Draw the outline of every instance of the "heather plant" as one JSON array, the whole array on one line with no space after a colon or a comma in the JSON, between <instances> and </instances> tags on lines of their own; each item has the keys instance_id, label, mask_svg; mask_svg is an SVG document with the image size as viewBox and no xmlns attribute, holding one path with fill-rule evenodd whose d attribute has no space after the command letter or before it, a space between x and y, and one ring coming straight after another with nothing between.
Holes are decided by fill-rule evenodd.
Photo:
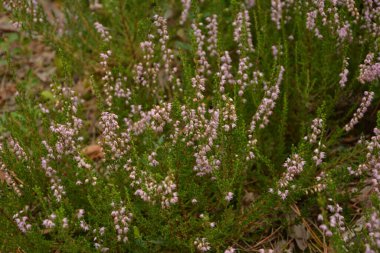
<instances>
[{"instance_id":1,"label":"heather plant","mask_svg":"<svg viewBox=\"0 0 380 253\"><path fill-rule=\"evenodd\" d=\"M47 92L32 95L27 80L18 84L17 111L2 115L0 131L0 250L6 252L267 252L378 252L380 248L379 188L380 148L379 80L380 76L380 1L275 0L267 1L136 1L60 1L61 16L55 15L41 1L3 0L1 9L11 17L15 25L32 38L39 38L55 50L57 71ZM95 122L89 119L90 103L96 104ZM13 60L9 55L9 68ZM90 88L84 92L82 86Z\"/></svg>"}]
</instances>

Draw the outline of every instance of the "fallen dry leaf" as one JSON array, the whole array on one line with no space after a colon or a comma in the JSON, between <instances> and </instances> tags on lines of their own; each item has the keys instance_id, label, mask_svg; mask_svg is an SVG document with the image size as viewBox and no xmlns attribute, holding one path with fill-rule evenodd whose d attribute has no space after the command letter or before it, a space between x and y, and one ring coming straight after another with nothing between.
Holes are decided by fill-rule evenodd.
<instances>
[{"instance_id":1,"label":"fallen dry leaf","mask_svg":"<svg viewBox=\"0 0 380 253\"><path fill-rule=\"evenodd\" d=\"M104 157L104 153L101 146L96 144L93 144L86 147L82 150L82 153L87 156L91 159L94 160L98 160L103 158Z\"/></svg>"}]
</instances>

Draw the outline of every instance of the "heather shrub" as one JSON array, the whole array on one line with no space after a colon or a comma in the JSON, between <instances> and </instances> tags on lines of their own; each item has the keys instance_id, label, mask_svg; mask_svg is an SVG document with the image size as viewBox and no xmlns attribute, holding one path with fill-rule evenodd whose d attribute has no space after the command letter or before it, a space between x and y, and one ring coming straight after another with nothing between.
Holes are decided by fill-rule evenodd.
<instances>
[{"instance_id":1,"label":"heather shrub","mask_svg":"<svg viewBox=\"0 0 380 253\"><path fill-rule=\"evenodd\" d=\"M379 78L380 74L380 3L376 1L299 1L291 0L253 1L115 1L60 1L59 15L38 1L2 0L2 9L28 37L41 39L56 52L56 72L49 89L37 94L30 92L28 81L18 83L17 111L4 114L1 119L0 166L1 189L0 194L0 250L6 252L297 252L377 252L380 248L379 186L380 150ZM8 65L16 72L9 54Z\"/></svg>"}]
</instances>

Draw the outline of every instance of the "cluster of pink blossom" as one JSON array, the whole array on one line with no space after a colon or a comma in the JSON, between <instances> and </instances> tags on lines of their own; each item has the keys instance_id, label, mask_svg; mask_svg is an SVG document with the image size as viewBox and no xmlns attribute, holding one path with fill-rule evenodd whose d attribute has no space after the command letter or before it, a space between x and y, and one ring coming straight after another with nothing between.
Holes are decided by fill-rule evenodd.
<instances>
[{"instance_id":1,"label":"cluster of pink blossom","mask_svg":"<svg viewBox=\"0 0 380 253\"><path fill-rule=\"evenodd\" d=\"M160 105L156 105L149 111L145 112L139 109L135 106L131 106L131 110L132 112L131 116L134 114L140 114L141 119L135 122L133 122L131 118L124 118L125 123L127 127L127 132L132 132L136 135L141 135L149 126L155 133L162 133L166 124L173 122L170 116L172 107L172 103L161 103Z\"/></svg>"},{"instance_id":2,"label":"cluster of pink blossom","mask_svg":"<svg viewBox=\"0 0 380 253\"><path fill-rule=\"evenodd\" d=\"M325 152L321 151L319 148L315 148L317 149L314 149L313 154L314 152L314 156L312 158L316 165L317 166L321 165L326 156ZM324 147L323 145L322 147Z\"/></svg>"},{"instance_id":3,"label":"cluster of pink blossom","mask_svg":"<svg viewBox=\"0 0 380 253\"><path fill-rule=\"evenodd\" d=\"M255 4L255 0L245 0L245 3L248 9L252 8Z\"/></svg>"},{"instance_id":4,"label":"cluster of pink blossom","mask_svg":"<svg viewBox=\"0 0 380 253\"><path fill-rule=\"evenodd\" d=\"M340 78L340 79L339 83L341 88L344 88L345 87L348 80L348 76L349 72L348 67L349 63L348 62L349 58L345 58L343 62L343 71L339 74Z\"/></svg>"},{"instance_id":5,"label":"cluster of pink blossom","mask_svg":"<svg viewBox=\"0 0 380 253\"><path fill-rule=\"evenodd\" d=\"M260 248L258 252L261 253L274 253L274 250L272 249L266 249L262 248L261 250Z\"/></svg>"},{"instance_id":6,"label":"cluster of pink blossom","mask_svg":"<svg viewBox=\"0 0 380 253\"><path fill-rule=\"evenodd\" d=\"M278 99L280 91L279 87L282 81L285 69L281 65L279 74L275 85L269 88L266 84L264 87L265 94L251 122L249 132L248 139L249 139L248 143L249 153L246 160L252 160L255 156L253 152L253 148L255 147L257 141L254 137L254 133L256 129L256 125L259 123L259 128L264 128L269 122L269 117L273 112L274 107L277 99Z\"/></svg>"},{"instance_id":7,"label":"cluster of pink blossom","mask_svg":"<svg viewBox=\"0 0 380 253\"><path fill-rule=\"evenodd\" d=\"M374 92L365 91L359 107L354 114L349 123L344 126L344 129L348 132L353 129L356 124L363 118L365 113L368 109L374 97Z\"/></svg>"},{"instance_id":8,"label":"cluster of pink blossom","mask_svg":"<svg viewBox=\"0 0 380 253\"><path fill-rule=\"evenodd\" d=\"M219 88L221 93L223 94L225 91L225 85L228 84L232 85L236 83L235 82L232 72L231 73L232 65L231 66L232 61L229 55L228 51L225 51L223 56L221 56L220 62L221 60L220 72L217 73L217 75L220 79L220 86Z\"/></svg>"},{"instance_id":9,"label":"cluster of pink blossom","mask_svg":"<svg viewBox=\"0 0 380 253\"><path fill-rule=\"evenodd\" d=\"M318 227L323 231L326 236L331 237L333 234L332 230L336 229L337 232L341 234L343 240L346 241L348 240L348 234L344 233L346 230L345 222L344 221L344 217L342 216L343 208L338 204L334 204L336 205L328 205L327 208L330 214L329 219L329 223L327 224L322 223L322 224ZM318 214L318 219L321 223L324 219L322 214L321 214L319 216Z\"/></svg>"},{"instance_id":10,"label":"cluster of pink blossom","mask_svg":"<svg viewBox=\"0 0 380 253\"><path fill-rule=\"evenodd\" d=\"M222 112L223 120L223 126L222 126L225 131L228 132L235 128L236 126L237 118L235 106L233 103L233 101L230 97L226 104L223 108Z\"/></svg>"},{"instance_id":11,"label":"cluster of pink blossom","mask_svg":"<svg viewBox=\"0 0 380 253\"><path fill-rule=\"evenodd\" d=\"M7 185L11 186L15 193L19 196L22 194L20 189L19 186L11 175L12 172L9 172L5 165L0 161L0 172L4 178L4 179L7 184Z\"/></svg>"},{"instance_id":12,"label":"cluster of pink blossom","mask_svg":"<svg viewBox=\"0 0 380 253\"><path fill-rule=\"evenodd\" d=\"M79 221L79 225L81 229L85 232L89 231L90 230L90 226L88 225L84 219L85 210L83 209L79 209L76 216Z\"/></svg>"},{"instance_id":13,"label":"cluster of pink blossom","mask_svg":"<svg viewBox=\"0 0 380 253\"><path fill-rule=\"evenodd\" d=\"M178 193L175 191L177 187L173 180L173 176L169 175L157 186L156 193L159 196L161 196L161 206L162 208L166 208L170 207L170 205L176 204L178 201Z\"/></svg>"},{"instance_id":14,"label":"cluster of pink blossom","mask_svg":"<svg viewBox=\"0 0 380 253\"><path fill-rule=\"evenodd\" d=\"M181 107L181 115L185 124L181 131L183 137L182 141L185 141L187 146L194 146L196 163L193 170L196 171L198 176L203 176L212 173L212 171L218 169L220 165L220 161L213 155L209 156L207 154L211 152L214 145L214 141L217 139L217 135L219 124L220 113L219 109L211 109L207 110L204 103L202 103L196 109L187 109L185 105ZM179 135L179 125L177 128L172 136L175 142ZM207 111L210 118L209 120L206 115ZM233 118L232 114L229 118ZM200 143L195 146L195 143Z\"/></svg>"},{"instance_id":15,"label":"cluster of pink blossom","mask_svg":"<svg viewBox=\"0 0 380 253\"><path fill-rule=\"evenodd\" d=\"M156 152L152 152L148 157L149 165L153 167L155 167L159 165L159 163L156 159L156 154L157 156Z\"/></svg>"},{"instance_id":16,"label":"cluster of pink blossom","mask_svg":"<svg viewBox=\"0 0 380 253\"><path fill-rule=\"evenodd\" d=\"M254 50L252 39L252 34L250 30L251 25L250 20L249 11L245 10L238 13L233 23L234 31L233 36L234 34L234 41L238 44L238 48L237 52L239 55L243 51L253 52Z\"/></svg>"},{"instance_id":17,"label":"cluster of pink blossom","mask_svg":"<svg viewBox=\"0 0 380 253\"><path fill-rule=\"evenodd\" d=\"M112 157L119 158L123 156L127 151L128 143L129 139L121 138L118 133L119 129L119 125L117 121L118 117L116 114L111 113L107 112L103 112L100 120L99 124L102 130L102 137L101 144L104 148L107 147L106 149Z\"/></svg>"},{"instance_id":18,"label":"cluster of pink blossom","mask_svg":"<svg viewBox=\"0 0 380 253\"><path fill-rule=\"evenodd\" d=\"M232 192L228 192L225 197L225 199L228 203L229 202L233 199L234 194Z\"/></svg>"},{"instance_id":19,"label":"cluster of pink blossom","mask_svg":"<svg viewBox=\"0 0 380 253\"><path fill-rule=\"evenodd\" d=\"M239 60L238 72L237 73L236 83L239 87L238 95L241 97L243 96L245 91L249 84L253 83L253 79L252 81L249 81L249 76L247 72L252 67L252 63L249 62L249 57L241 57Z\"/></svg>"},{"instance_id":20,"label":"cluster of pink blossom","mask_svg":"<svg viewBox=\"0 0 380 253\"><path fill-rule=\"evenodd\" d=\"M27 160L28 157L27 156L25 152L18 142L18 141L11 137L9 137L8 142L8 144L10 148L17 158L17 159L22 160Z\"/></svg>"},{"instance_id":21,"label":"cluster of pink blossom","mask_svg":"<svg viewBox=\"0 0 380 253\"><path fill-rule=\"evenodd\" d=\"M378 60L379 61L375 62L375 57L374 53L368 53L364 61L364 63L359 66L360 70L360 74L358 78L359 81L364 84L364 83L368 83L379 79L380 77L380 57L379 55Z\"/></svg>"},{"instance_id":22,"label":"cluster of pink blossom","mask_svg":"<svg viewBox=\"0 0 380 253\"><path fill-rule=\"evenodd\" d=\"M171 82L175 79L175 75L177 71L177 67L173 66L174 55L173 54L172 50L168 46L169 35L167 27L167 21L165 18L155 14L154 19L154 25L156 26L158 35L159 35L159 43L161 44L160 49L162 53L162 59L165 73L168 75L168 81ZM179 81L179 79L177 79L177 84Z\"/></svg>"},{"instance_id":23,"label":"cluster of pink blossom","mask_svg":"<svg viewBox=\"0 0 380 253\"><path fill-rule=\"evenodd\" d=\"M315 118L312 122L311 127L312 133L307 136L303 138L308 141L312 144L315 144L321 133L322 133L323 121L321 118Z\"/></svg>"},{"instance_id":24,"label":"cluster of pink blossom","mask_svg":"<svg viewBox=\"0 0 380 253\"><path fill-rule=\"evenodd\" d=\"M343 42L346 41L351 42L353 38L352 28L349 20L345 20L343 13L342 8L346 7L355 19L354 23L358 23L357 22L359 18L359 14L358 10L355 5L355 2L350 0L346 1L331 1L331 5L324 0L313 0L312 2L313 6L312 7L307 14L306 26L308 30L313 31L316 37L322 40L323 36L321 34L319 29L316 24L317 23L317 19L320 15L322 25L329 28L337 37L339 42Z\"/></svg>"},{"instance_id":25,"label":"cluster of pink blossom","mask_svg":"<svg viewBox=\"0 0 380 253\"><path fill-rule=\"evenodd\" d=\"M364 7L362 12L363 14L362 15L364 20L364 24L363 26L372 36L376 38L376 37L380 36L380 1L378 0L364 0L363 3Z\"/></svg>"},{"instance_id":26,"label":"cluster of pink blossom","mask_svg":"<svg viewBox=\"0 0 380 253\"><path fill-rule=\"evenodd\" d=\"M303 170L306 163L301 156L297 154L293 154L291 157L287 158L283 166L286 170L279 181L278 184L279 185L278 194L282 199L286 199L287 195L288 197L289 190L287 189L290 182L294 180L295 176L299 175Z\"/></svg>"},{"instance_id":27,"label":"cluster of pink blossom","mask_svg":"<svg viewBox=\"0 0 380 253\"><path fill-rule=\"evenodd\" d=\"M160 64L153 61L154 55L154 49L155 45L153 41L154 37L154 35L150 34L148 36L148 40L140 43L140 46L143 52L144 53L143 58L145 62L144 64L140 62L140 63L136 64L134 68L134 79L136 83L141 85L145 87L149 87L151 83L152 84L156 84L157 80L157 76L160 68Z\"/></svg>"},{"instance_id":28,"label":"cluster of pink blossom","mask_svg":"<svg viewBox=\"0 0 380 253\"><path fill-rule=\"evenodd\" d=\"M31 230L32 226L28 221L29 219L26 213L29 209L29 206L25 206L22 210L18 212L12 217L15 222L17 225L17 226L22 233L26 233L27 231Z\"/></svg>"},{"instance_id":29,"label":"cluster of pink blossom","mask_svg":"<svg viewBox=\"0 0 380 253\"><path fill-rule=\"evenodd\" d=\"M181 0L181 2L183 6L183 10L181 14L180 20L180 24L182 25L186 22L189 12L191 5L191 0Z\"/></svg>"},{"instance_id":30,"label":"cluster of pink blossom","mask_svg":"<svg viewBox=\"0 0 380 253\"><path fill-rule=\"evenodd\" d=\"M55 144L55 150L57 153L57 158L59 158L63 155L67 155L74 154L76 151L78 138L77 136L79 132L79 131L83 125L83 121L79 118L73 116L72 119L73 122L69 122L65 124L52 124L50 127L51 132L55 134L56 137L57 135L57 140ZM78 140L81 140L80 136Z\"/></svg>"},{"instance_id":31,"label":"cluster of pink blossom","mask_svg":"<svg viewBox=\"0 0 380 253\"><path fill-rule=\"evenodd\" d=\"M282 0L271 0L271 18L274 23L275 23L278 30L281 28L281 22L283 14L283 8L284 2L283 4Z\"/></svg>"},{"instance_id":32,"label":"cluster of pink blossom","mask_svg":"<svg viewBox=\"0 0 380 253\"><path fill-rule=\"evenodd\" d=\"M176 78L177 68L174 64L174 57L173 50L168 47L169 35L167 27L167 21L165 18L158 15L153 16L154 24L156 28L158 36L159 50L161 55L160 59L156 62L154 61L155 55L155 45L154 41L155 36L152 34L148 34L148 40L139 44L144 54L143 57L144 62L141 62L135 65L134 70L134 79L137 84L140 84L145 87L150 87L151 83L154 85L152 88L153 93L157 93L157 88L154 84L156 84L158 80L158 75L162 66L169 84L171 82L173 90L176 86L180 87L181 83L179 78ZM163 86L167 83L163 83L162 86Z\"/></svg>"},{"instance_id":33,"label":"cluster of pink blossom","mask_svg":"<svg viewBox=\"0 0 380 253\"><path fill-rule=\"evenodd\" d=\"M319 29L316 24L317 14L318 16L318 10L314 10L307 13L306 25L306 28L311 31L314 31L314 34L317 38L322 39L323 37L320 32Z\"/></svg>"},{"instance_id":34,"label":"cluster of pink blossom","mask_svg":"<svg viewBox=\"0 0 380 253\"><path fill-rule=\"evenodd\" d=\"M108 29L101 24L102 23L96 22L94 24L96 30L100 35L102 39L106 42L109 42L112 38L112 37L109 33Z\"/></svg>"},{"instance_id":35,"label":"cluster of pink blossom","mask_svg":"<svg viewBox=\"0 0 380 253\"><path fill-rule=\"evenodd\" d=\"M125 244L128 240L127 234L129 230L130 223L132 222L133 215L132 213L128 213L126 207L122 206L118 208L115 203L111 204L114 209L111 213L111 215L113 219L114 225L115 230L117 234L117 241L121 241ZM123 202L121 202L120 205L123 205Z\"/></svg>"},{"instance_id":36,"label":"cluster of pink blossom","mask_svg":"<svg viewBox=\"0 0 380 253\"><path fill-rule=\"evenodd\" d=\"M119 74L119 77L115 80L115 84L114 91L115 97L122 98L126 99L125 100L125 104L128 105L131 99L132 92L131 91L129 88L124 89L123 86L123 84L127 82L127 77L121 77Z\"/></svg>"},{"instance_id":37,"label":"cluster of pink blossom","mask_svg":"<svg viewBox=\"0 0 380 253\"><path fill-rule=\"evenodd\" d=\"M95 249L96 249L103 253L108 252L109 252L110 248L106 247L105 247L102 245L103 241L101 238L105 233L106 228L104 227L99 227L101 228L97 228L93 229L92 233L96 235L93 240L94 241L94 245Z\"/></svg>"},{"instance_id":38,"label":"cluster of pink blossom","mask_svg":"<svg viewBox=\"0 0 380 253\"><path fill-rule=\"evenodd\" d=\"M49 159L47 159L43 157L41 160L41 166L45 172L45 174L50 180L51 186L50 188L53 192L54 197L56 198L57 202L59 202L63 199L62 198L66 193L62 184L61 185L61 180L57 175L57 171L48 165Z\"/></svg>"},{"instance_id":39,"label":"cluster of pink blossom","mask_svg":"<svg viewBox=\"0 0 380 253\"><path fill-rule=\"evenodd\" d=\"M83 101L83 100L78 97L74 91L74 90L67 86L54 84L52 83L50 86L51 90L56 101L55 106L54 104L55 108L58 112L65 113L66 113L68 117L71 117L77 113L79 107Z\"/></svg>"},{"instance_id":40,"label":"cluster of pink blossom","mask_svg":"<svg viewBox=\"0 0 380 253\"><path fill-rule=\"evenodd\" d=\"M236 249L230 246L231 247L229 247L223 252L226 253L235 253L236 251Z\"/></svg>"},{"instance_id":41,"label":"cluster of pink blossom","mask_svg":"<svg viewBox=\"0 0 380 253\"><path fill-rule=\"evenodd\" d=\"M216 16L215 14L210 17L207 17L206 20L207 24L206 27L208 36L207 41L208 45L207 49L209 52L211 56L217 56L218 54L218 50L217 52L218 46L218 27L217 14Z\"/></svg>"},{"instance_id":42,"label":"cluster of pink blossom","mask_svg":"<svg viewBox=\"0 0 380 253\"><path fill-rule=\"evenodd\" d=\"M47 217L49 218L43 220L42 225L47 229L51 229L55 227L56 226L54 222L57 216L53 213Z\"/></svg>"},{"instance_id":43,"label":"cluster of pink blossom","mask_svg":"<svg viewBox=\"0 0 380 253\"><path fill-rule=\"evenodd\" d=\"M211 248L210 244L207 240L206 238L196 238L194 242L194 245L199 252L206 252L210 250Z\"/></svg>"},{"instance_id":44,"label":"cluster of pink blossom","mask_svg":"<svg viewBox=\"0 0 380 253\"><path fill-rule=\"evenodd\" d=\"M366 249L365 253L375 253L379 251L380 249L380 221L379 212L378 210L374 210L371 215L369 220L366 224L366 226L365 226L369 233L370 243L366 244ZM374 247L375 249L372 248Z\"/></svg>"},{"instance_id":45,"label":"cluster of pink blossom","mask_svg":"<svg viewBox=\"0 0 380 253\"><path fill-rule=\"evenodd\" d=\"M174 204L178 202L178 193L174 190L176 190L177 186L174 182L172 175L167 176L163 181L159 183L145 170L140 170L138 171L136 167L132 165L132 161L128 160L124 167L127 172L129 172L129 177L132 181L130 185L134 188L139 188L135 191L135 195L139 197L146 202L151 202L149 203L155 204L157 199L159 200L162 208L167 208Z\"/></svg>"}]
</instances>

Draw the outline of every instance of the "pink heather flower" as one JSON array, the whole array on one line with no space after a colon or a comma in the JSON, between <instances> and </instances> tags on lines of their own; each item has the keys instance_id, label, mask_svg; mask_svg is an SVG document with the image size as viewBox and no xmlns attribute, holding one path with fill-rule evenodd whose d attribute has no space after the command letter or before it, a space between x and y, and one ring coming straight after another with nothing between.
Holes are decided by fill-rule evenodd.
<instances>
[{"instance_id":1,"label":"pink heather flower","mask_svg":"<svg viewBox=\"0 0 380 253\"><path fill-rule=\"evenodd\" d=\"M180 20L180 24L182 25L186 22L189 12L191 5L191 0L181 0L181 2L183 6L183 10L181 14Z\"/></svg>"},{"instance_id":2,"label":"pink heather flower","mask_svg":"<svg viewBox=\"0 0 380 253\"><path fill-rule=\"evenodd\" d=\"M318 165L322 164L323 160L325 157L325 152L321 152L319 149L315 149L314 152L314 156L312 158L316 165L316 166L320 166Z\"/></svg>"},{"instance_id":3,"label":"pink heather flower","mask_svg":"<svg viewBox=\"0 0 380 253\"><path fill-rule=\"evenodd\" d=\"M379 79L380 77L380 62L375 62L375 57L373 53L368 53L364 62L364 63L359 66L360 68L360 74L358 78L359 81L364 84L364 83L368 83Z\"/></svg>"},{"instance_id":4,"label":"pink heather flower","mask_svg":"<svg viewBox=\"0 0 380 253\"><path fill-rule=\"evenodd\" d=\"M217 56L218 54L217 50L218 38L218 29L217 14L216 16L215 14L210 17L207 17L206 20L207 23L206 28L208 31L207 33L208 35L207 41L208 45L207 49L209 52L211 56Z\"/></svg>"},{"instance_id":5,"label":"pink heather flower","mask_svg":"<svg viewBox=\"0 0 380 253\"><path fill-rule=\"evenodd\" d=\"M344 129L348 132L353 129L353 128L359 121L359 120L363 118L365 113L368 109L374 97L374 92L365 91L359 107L348 124L346 125L345 125Z\"/></svg>"},{"instance_id":6,"label":"pink heather flower","mask_svg":"<svg viewBox=\"0 0 380 253\"><path fill-rule=\"evenodd\" d=\"M236 250L232 247L231 246L227 248L224 252L225 253L235 253Z\"/></svg>"},{"instance_id":7,"label":"pink heather flower","mask_svg":"<svg viewBox=\"0 0 380 253\"><path fill-rule=\"evenodd\" d=\"M350 27L350 24L346 21L344 25L339 28L338 27L337 33L340 40L341 41L347 40L348 41L352 41L352 31Z\"/></svg>"},{"instance_id":8,"label":"pink heather flower","mask_svg":"<svg viewBox=\"0 0 380 253\"><path fill-rule=\"evenodd\" d=\"M49 229L50 228L54 228L55 226L54 219L55 221L56 215L54 213L50 215L48 219L43 220L43 223L42 224L44 227Z\"/></svg>"},{"instance_id":9,"label":"pink heather flower","mask_svg":"<svg viewBox=\"0 0 380 253\"><path fill-rule=\"evenodd\" d=\"M279 52L278 49L274 44L271 48L272 50L272 54L274 58L274 59L278 59L277 58Z\"/></svg>"},{"instance_id":10,"label":"pink heather flower","mask_svg":"<svg viewBox=\"0 0 380 253\"><path fill-rule=\"evenodd\" d=\"M371 245L378 250L380 250L380 219L378 210L374 210L371 215L370 218L366 224L366 226L365 226L368 231ZM377 251L371 250L371 248L369 244L367 244L367 245L368 252L379 252Z\"/></svg>"},{"instance_id":11,"label":"pink heather flower","mask_svg":"<svg viewBox=\"0 0 380 253\"><path fill-rule=\"evenodd\" d=\"M101 23L97 22L94 23L95 28L100 35L103 40L103 41L108 42L112 39L112 37L109 33L106 27L104 27Z\"/></svg>"},{"instance_id":12,"label":"pink heather flower","mask_svg":"<svg viewBox=\"0 0 380 253\"><path fill-rule=\"evenodd\" d=\"M15 155L19 160L27 160L28 158L25 152L21 146L20 145L18 141L11 137L9 137L8 142L9 147Z\"/></svg>"},{"instance_id":13,"label":"pink heather flower","mask_svg":"<svg viewBox=\"0 0 380 253\"><path fill-rule=\"evenodd\" d=\"M252 35L250 29L251 26L249 12L245 10L238 13L233 23L234 31L233 36L234 34L234 41L238 44L238 48L237 53L240 55L241 51L245 50L249 52L253 52L254 50L252 39Z\"/></svg>"},{"instance_id":14,"label":"pink heather flower","mask_svg":"<svg viewBox=\"0 0 380 253\"><path fill-rule=\"evenodd\" d=\"M285 70L283 66L281 66L278 78L275 85L271 87L265 85L264 88L265 93L263 98L251 122L249 130L248 140L248 147L250 151L245 159L250 160L254 158L253 148L255 147L257 141L254 137L254 133L256 129L256 126L258 123L260 128L264 128L269 122L269 116L272 115L275 104L279 96L280 91L279 87L282 81L284 72Z\"/></svg>"},{"instance_id":15,"label":"pink heather flower","mask_svg":"<svg viewBox=\"0 0 380 253\"><path fill-rule=\"evenodd\" d=\"M22 194L20 189L18 185L11 175L6 167L2 162L0 159L0 171L5 180L5 181L7 184L7 185L11 186L14 191L17 194L15 195L21 196ZM0 145L0 149L1 151L1 147Z\"/></svg>"},{"instance_id":16,"label":"pink heather flower","mask_svg":"<svg viewBox=\"0 0 380 253\"><path fill-rule=\"evenodd\" d=\"M29 207L30 206L25 206L22 210L18 212L12 217L15 222L16 223L18 228L22 233L26 233L27 231L31 230L32 226L32 225L28 223L29 218L24 214L28 211Z\"/></svg>"},{"instance_id":17,"label":"pink heather flower","mask_svg":"<svg viewBox=\"0 0 380 253\"><path fill-rule=\"evenodd\" d=\"M244 94L244 92L246 88L247 88L249 84L253 83L254 80L250 81L249 82L248 70L252 67L252 63L249 63L249 57L241 57L239 60L239 65L237 74L236 83L239 87L239 91L238 94L241 98Z\"/></svg>"},{"instance_id":18,"label":"pink heather flower","mask_svg":"<svg viewBox=\"0 0 380 253\"><path fill-rule=\"evenodd\" d=\"M206 252L210 250L211 249L210 244L207 240L206 238L196 238L196 241L195 239L194 244L196 248L199 252Z\"/></svg>"},{"instance_id":19,"label":"pink heather flower","mask_svg":"<svg viewBox=\"0 0 380 253\"><path fill-rule=\"evenodd\" d=\"M225 92L225 85L228 84L232 85L235 84L235 81L231 71L232 67L231 62L232 64L232 61L229 55L228 51L225 51L223 56L221 56L221 63L220 72L217 73L220 79L220 92L223 93Z\"/></svg>"},{"instance_id":20,"label":"pink heather flower","mask_svg":"<svg viewBox=\"0 0 380 253\"><path fill-rule=\"evenodd\" d=\"M311 126L312 132L312 133L305 137L304 138L304 139L309 141L309 143L314 144L318 141L317 140L322 132L323 122L323 120L319 118L315 118L312 122Z\"/></svg>"},{"instance_id":21,"label":"pink heather flower","mask_svg":"<svg viewBox=\"0 0 380 253\"><path fill-rule=\"evenodd\" d=\"M80 219L84 217L85 211L84 209L79 209L77 213L77 218Z\"/></svg>"},{"instance_id":22,"label":"pink heather flower","mask_svg":"<svg viewBox=\"0 0 380 253\"><path fill-rule=\"evenodd\" d=\"M283 9L283 5L282 0L271 0L271 18L274 23L275 23L278 30L281 28L281 22Z\"/></svg>"},{"instance_id":23,"label":"pink heather flower","mask_svg":"<svg viewBox=\"0 0 380 253\"><path fill-rule=\"evenodd\" d=\"M66 217L62 219L62 228L68 228L68 220Z\"/></svg>"},{"instance_id":24,"label":"pink heather flower","mask_svg":"<svg viewBox=\"0 0 380 253\"><path fill-rule=\"evenodd\" d=\"M252 8L255 4L255 0L245 0L246 5L248 9Z\"/></svg>"},{"instance_id":25,"label":"pink heather flower","mask_svg":"<svg viewBox=\"0 0 380 253\"><path fill-rule=\"evenodd\" d=\"M129 226L132 221L133 215L132 213L128 213L125 207L124 208L123 206L118 209L112 211L111 214L112 217L114 222L114 226L117 236L117 240L119 241L123 241L125 244L128 240L127 234L129 230Z\"/></svg>"},{"instance_id":26,"label":"pink heather flower","mask_svg":"<svg viewBox=\"0 0 380 253\"><path fill-rule=\"evenodd\" d=\"M199 75L209 74L210 72L209 70L210 66L208 62L206 57L206 53L203 48L205 43L205 37L202 33L201 29L199 27L203 27L203 23L197 23L199 24L193 23L192 26L197 45L197 49L196 53L197 57L197 69L196 73Z\"/></svg>"},{"instance_id":27,"label":"pink heather flower","mask_svg":"<svg viewBox=\"0 0 380 253\"><path fill-rule=\"evenodd\" d=\"M44 171L45 171L45 175L50 179L51 186L50 187L57 202L59 202L63 199L62 198L66 193L63 186L61 184L61 179L56 175L57 173L52 167L48 166L48 161L46 158L42 157L41 161L41 165Z\"/></svg>"},{"instance_id":28,"label":"pink heather flower","mask_svg":"<svg viewBox=\"0 0 380 253\"><path fill-rule=\"evenodd\" d=\"M83 220L80 220L80 226L83 231L85 231L85 232L90 230L90 228L88 224Z\"/></svg>"},{"instance_id":29,"label":"pink heather flower","mask_svg":"<svg viewBox=\"0 0 380 253\"><path fill-rule=\"evenodd\" d=\"M229 202L233 199L234 194L232 192L228 192L226 196L225 195L225 199L228 203Z\"/></svg>"},{"instance_id":30,"label":"pink heather flower","mask_svg":"<svg viewBox=\"0 0 380 253\"><path fill-rule=\"evenodd\" d=\"M285 162L283 166L286 170L283 174L281 179L278 181L279 189L277 193L283 200L288 196L289 192L288 187L289 183L293 181L295 177L301 173L306 163L300 155L296 154L292 154L292 156L288 158Z\"/></svg>"},{"instance_id":31,"label":"pink heather flower","mask_svg":"<svg viewBox=\"0 0 380 253\"><path fill-rule=\"evenodd\" d=\"M348 80L348 76L349 72L348 67L348 62L349 58L345 58L347 59L344 59L343 65L344 67L343 71L339 74L340 78L339 85L340 83L340 87L344 88Z\"/></svg>"},{"instance_id":32,"label":"pink heather flower","mask_svg":"<svg viewBox=\"0 0 380 253\"><path fill-rule=\"evenodd\" d=\"M228 132L236 127L237 117L236 113L235 106L233 103L233 100L230 98L227 102L222 112L223 120L223 126L222 126L225 132Z\"/></svg>"}]
</instances>

